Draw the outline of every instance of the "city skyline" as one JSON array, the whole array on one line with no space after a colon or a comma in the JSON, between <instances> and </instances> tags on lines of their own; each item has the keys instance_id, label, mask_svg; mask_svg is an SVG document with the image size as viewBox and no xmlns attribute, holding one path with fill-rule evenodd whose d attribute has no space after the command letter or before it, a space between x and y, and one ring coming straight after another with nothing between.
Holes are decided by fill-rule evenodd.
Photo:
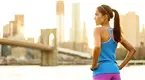
<instances>
[{"instance_id":1,"label":"city skyline","mask_svg":"<svg viewBox=\"0 0 145 80\"><path fill-rule=\"evenodd\" d=\"M1 29L3 25L8 23L7 22L7 21L12 20L13 20L13 15L16 14L24 14L26 18L26 24L25 26L33 26L33 27L39 24L39 25L40 27L40 24L44 26L41 28L51 27L56 25L53 25L53 23L49 23L49 24L44 21L40 23L34 24L36 20L34 20L36 15L39 17L37 18L43 19L41 18L42 16L46 21L47 19L43 17L45 16L48 18L48 17L52 19L54 19L56 18L52 18L55 16L56 1L58 0L54 1L56 0L50 0L49 2L46 0L41 0L43 1L39 0L35 1L35 3L32 2L34 1L33 0L26 2L28 1L20 0L12 0L14 1L8 0L4 0L6 1L1 1L1 6L3 12L0 14L2 14L1 17L2 19L0 21L1 21L0 25ZM135 11L140 17L145 19L145 15L144 17L145 12L140 8L144 6L144 4L140 1L136 0L132 2L130 1L120 1L110 0L106 1L102 0L101 1L97 0L80 0L78 1L82 3L80 4L89 5L84 8L89 7L95 6L92 10L94 11L96 7L97 6L104 3L105 4L107 4L118 10L121 14L124 14L128 12L129 11ZM71 0L64 0L66 4L70 2L71 4ZM12 3L7 5L10 5L8 6L2 7L2 6L6 4L8 3L6 2ZM36 6L40 3L43 6ZM143 19L140 20L142 21L140 22L145 23ZM94 16L94 14L95 13L89 12L93 14L92 16ZM15 2L17 2L17 5L15 5ZM44 8L46 10L41 10ZM33 3L33 5L33 6L30 5ZM51 12L48 10L51 9ZM28 3L27 5L26 7L26 3ZM45 23L45 27L44 24L41 23ZM55 23L56 20L54 20ZM27 19L28 18L29 16L29 19ZM39 16L41 15L41 17ZM48 21L50 21L49 19ZM39 22L38 20L37 22ZM24 4L21 4L22 3ZM120 8L122 9L119 9ZM46 13L43 13L44 12ZM47 16L46 15L47 13Z\"/></svg>"},{"instance_id":2,"label":"city skyline","mask_svg":"<svg viewBox=\"0 0 145 80\"><path fill-rule=\"evenodd\" d=\"M31 37L38 38L40 34L40 29L43 28L56 28L57 21L56 14L56 1L49 1L49 2L45 0L43 1L39 1L39 0L34 3L32 7L31 4L33 1L31 3L31 0L27 6L25 5L27 1L24 1L20 2L16 0L11 2L12 1L6 0L12 3L16 2L20 3L24 3L23 5L19 4L16 6L9 4L9 6L13 7L9 9L11 9L12 10L7 10L2 13L6 13L8 14L3 14L5 17L3 21L2 21L0 25L6 25L2 23L6 23L10 20L14 20L13 19L10 15L19 14L24 14L25 16L25 33L24 31L25 37ZM134 3L130 4L127 2L123 2L123 0L120 4L117 2L113 2L114 0L109 0L112 1L112 2L106 1L87 0L86 0L84 1L80 0L80 27L83 27L84 20L86 23L87 33L89 43L90 42L92 42L92 38L91 38L94 27L96 27L94 19L94 14L97 6L98 6L103 3L106 4L107 4L113 8L117 9L119 11L120 15L125 14L129 12L135 12L140 17L139 28L141 28L142 27L143 19L142 19L144 15L141 15L145 12L139 9L143 6L142 3ZM68 28L72 27L72 6L73 0L72 2L69 0L63 0L65 1L64 10L64 23L65 31L64 29L65 37L65 42L67 38L68 40L70 35L69 34L70 29ZM31 29L34 29L33 34L31 30ZM38 5L43 5L41 6L36 6ZM7 15L9 16L6 17L6 15ZM6 8L8 8L7 6ZM6 5L6 2L5 3ZM89 9L86 9L87 8ZM3 17L2 18L3 20Z\"/></svg>"},{"instance_id":3,"label":"city skyline","mask_svg":"<svg viewBox=\"0 0 145 80\"><path fill-rule=\"evenodd\" d=\"M120 20L121 24L120 22L123 32L124 36L125 34L126 39L130 41L133 45L138 47L140 42L142 42L143 41L144 43L144 37L141 36L145 36L144 33L143 35L145 28L143 29L143 33L141 33L139 31L139 16L135 14L137 13L133 12L128 12L128 13L124 15L120 15ZM9 24L6 24L3 29L7 34L7 32L10 33L9 36L12 36L21 32L21 33L23 33L19 27L24 27L24 15L20 15L16 14L15 16L15 20L13 21L9 21ZM80 32L79 38L83 37L82 38L84 39L79 42L76 40L75 40L71 42L82 43L86 43L86 41L88 41L89 45L89 47L93 48L93 41L89 41L88 40L88 39L92 37L90 35L89 38L86 34L88 33L85 28L86 28L86 23L84 20L83 26L81 30L79 30L79 26L77 30L81 31ZM132 33L128 32L128 29L132 29L133 30L131 31L136 33ZM29 38L30 37L25 37L25 39ZM19 26L17 29L16 26L16 25ZM132 35L136 35L137 36L132 36ZM76 4L74 5L78 5L80 4ZM78 16L76 18L80 16L78 14ZM132 20L130 23L130 19ZM77 24L79 21L78 19ZM61 19L60 22L62 22ZM76 23L75 21L74 25ZM143 25L142 25L143 27L145 26ZM72 32L72 31L73 30L69 31ZM59 42L62 43L64 42ZM61 28L60 30L62 30ZM93 40L93 38L91 39ZM35 38L34 40L36 40ZM132 24L133 23L135 24ZM11 28L8 28L9 27Z\"/></svg>"},{"instance_id":4,"label":"city skyline","mask_svg":"<svg viewBox=\"0 0 145 80\"><path fill-rule=\"evenodd\" d=\"M12 21L8 21L10 22L4 26L3 27L3 37L6 37L11 36L11 37L16 35L20 33L23 33L24 35L24 15L15 15L14 17L16 18Z\"/></svg>"}]
</instances>

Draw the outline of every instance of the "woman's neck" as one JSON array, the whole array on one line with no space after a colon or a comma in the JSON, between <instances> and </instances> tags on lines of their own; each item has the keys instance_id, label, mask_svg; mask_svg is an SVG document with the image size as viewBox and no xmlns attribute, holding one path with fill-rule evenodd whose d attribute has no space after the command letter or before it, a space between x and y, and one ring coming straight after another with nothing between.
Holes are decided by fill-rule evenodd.
<instances>
[{"instance_id":1,"label":"woman's neck","mask_svg":"<svg viewBox=\"0 0 145 80\"><path fill-rule=\"evenodd\" d=\"M108 23L110 22L106 22L102 24L103 27L107 27L111 28L110 24Z\"/></svg>"}]
</instances>

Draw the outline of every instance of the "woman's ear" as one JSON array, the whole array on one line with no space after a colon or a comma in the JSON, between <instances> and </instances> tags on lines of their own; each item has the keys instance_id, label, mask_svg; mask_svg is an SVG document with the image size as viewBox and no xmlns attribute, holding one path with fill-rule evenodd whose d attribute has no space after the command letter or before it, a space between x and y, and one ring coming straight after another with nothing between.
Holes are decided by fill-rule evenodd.
<instances>
[{"instance_id":1,"label":"woman's ear","mask_svg":"<svg viewBox=\"0 0 145 80\"><path fill-rule=\"evenodd\" d=\"M105 13L104 18L104 19L108 19L106 18L108 17Z\"/></svg>"}]
</instances>

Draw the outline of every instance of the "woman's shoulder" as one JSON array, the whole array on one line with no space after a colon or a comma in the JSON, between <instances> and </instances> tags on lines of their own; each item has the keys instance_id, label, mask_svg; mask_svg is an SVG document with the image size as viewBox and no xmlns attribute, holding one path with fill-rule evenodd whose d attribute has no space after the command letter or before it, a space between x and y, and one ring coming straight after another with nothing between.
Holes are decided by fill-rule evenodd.
<instances>
[{"instance_id":1,"label":"woman's shoulder","mask_svg":"<svg viewBox=\"0 0 145 80\"><path fill-rule=\"evenodd\" d=\"M93 29L95 30L93 31L101 31L105 29L102 27L97 27Z\"/></svg>"},{"instance_id":2,"label":"woman's shoulder","mask_svg":"<svg viewBox=\"0 0 145 80\"><path fill-rule=\"evenodd\" d=\"M99 32L100 33L105 31L107 30L103 27L96 27L94 30L94 32Z\"/></svg>"}]
</instances>

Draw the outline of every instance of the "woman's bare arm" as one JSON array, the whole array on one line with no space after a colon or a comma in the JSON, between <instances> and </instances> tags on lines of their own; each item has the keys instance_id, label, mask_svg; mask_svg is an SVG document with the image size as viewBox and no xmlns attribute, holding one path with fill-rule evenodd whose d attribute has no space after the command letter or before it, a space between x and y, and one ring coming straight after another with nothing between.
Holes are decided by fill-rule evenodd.
<instances>
[{"instance_id":1,"label":"woman's bare arm","mask_svg":"<svg viewBox=\"0 0 145 80\"><path fill-rule=\"evenodd\" d=\"M135 53L136 51L134 47L126 40L125 39L122 35L121 42L120 43L129 51L126 56L125 58L119 67L120 69L121 70L131 59Z\"/></svg>"},{"instance_id":2,"label":"woman's bare arm","mask_svg":"<svg viewBox=\"0 0 145 80\"><path fill-rule=\"evenodd\" d=\"M100 55L101 41L100 28L96 28L94 31L94 44L93 55L92 68L96 68L97 66L97 64L96 64L98 60L99 55Z\"/></svg>"}]
</instances>

